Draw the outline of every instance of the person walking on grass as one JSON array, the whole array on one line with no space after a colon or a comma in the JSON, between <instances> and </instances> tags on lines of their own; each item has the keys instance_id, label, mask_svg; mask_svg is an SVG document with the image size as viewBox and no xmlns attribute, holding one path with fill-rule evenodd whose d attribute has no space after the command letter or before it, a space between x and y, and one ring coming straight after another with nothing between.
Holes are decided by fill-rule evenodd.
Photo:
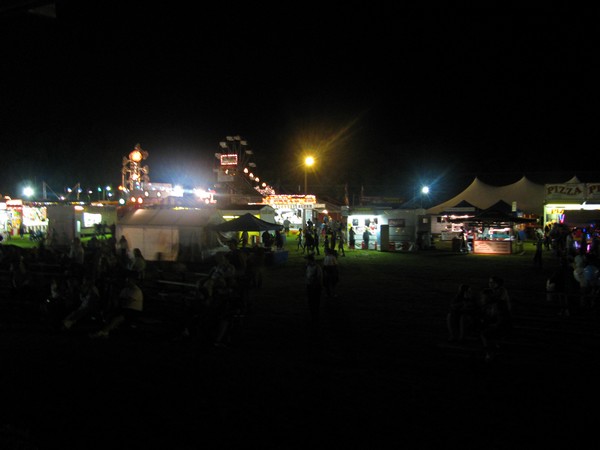
<instances>
[{"instance_id":1,"label":"person walking on grass","mask_svg":"<svg viewBox=\"0 0 600 450\"><path fill-rule=\"evenodd\" d=\"M485 353L485 361L490 362L495 359L499 345L498 341L508 335L512 327L512 318L509 304L496 294L492 288L485 288L481 294L481 327L480 336Z\"/></svg>"},{"instance_id":2,"label":"person walking on grass","mask_svg":"<svg viewBox=\"0 0 600 450\"><path fill-rule=\"evenodd\" d=\"M328 298L337 297L335 290L337 285L339 281L339 270L337 257L337 253L334 249L330 247L325 247L325 256L323 262L323 273L324 283L326 294Z\"/></svg>"},{"instance_id":3,"label":"person walking on grass","mask_svg":"<svg viewBox=\"0 0 600 450\"><path fill-rule=\"evenodd\" d=\"M460 284L458 291L453 297L450 303L449 311L447 315L447 324L450 342L462 342L466 336L468 331L476 329L476 325L479 317L477 313L476 304L470 285L466 284Z\"/></svg>"},{"instance_id":4,"label":"person walking on grass","mask_svg":"<svg viewBox=\"0 0 600 450\"><path fill-rule=\"evenodd\" d=\"M338 253L340 253L342 257L345 257L345 251L344 246L346 238L345 235L344 230L340 229L337 234L337 247ZM335 245L334 248L335 250Z\"/></svg>"},{"instance_id":5,"label":"person walking on grass","mask_svg":"<svg viewBox=\"0 0 600 450\"><path fill-rule=\"evenodd\" d=\"M302 249L303 254L304 253L303 238L303 229L301 228L298 229L297 240L297 251L299 251Z\"/></svg>"}]
</instances>

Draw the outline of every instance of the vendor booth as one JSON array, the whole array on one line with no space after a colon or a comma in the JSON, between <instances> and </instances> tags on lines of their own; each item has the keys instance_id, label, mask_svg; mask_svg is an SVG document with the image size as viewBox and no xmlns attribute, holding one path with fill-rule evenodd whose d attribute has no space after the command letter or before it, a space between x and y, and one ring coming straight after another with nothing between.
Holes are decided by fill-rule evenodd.
<instances>
[{"instance_id":1,"label":"vendor booth","mask_svg":"<svg viewBox=\"0 0 600 450\"><path fill-rule=\"evenodd\" d=\"M233 238L237 246L238 240L236 236L238 232L252 232L261 233L273 231L282 231L284 227L279 224L262 220L249 213L239 217L210 227L211 230L225 235L225 240ZM265 248L262 246L250 246L243 250L248 252L252 252L256 251L258 247L262 250L265 250L265 260L267 264L280 264L288 260L288 250L282 250L272 251L271 247Z\"/></svg>"},{"instance_id":2,"label":"vendor booth","mask_svg":"<svg viewBox=\"0 0 600 450\"><path fill-rule=\"evenodd\" d=\"M21 230L25 233L31 236L42 235L46 233L48 224L46 207L26 204L20 199L8 199L0 203L0 233L4 239L9 239L19 235Z\"/></svg>"},{"instance_id":3,"label":"vendor booth","mask_svg":"<svg viewBox=\"0 0 600 450\"><path fill-rule=\"evenodd\" d=\"M272 206L265 204L246 204L244 205L235 205L219 206L218 210L225 222L229 222L235 220L248 214L258 219L271 223L275 222L278 214L276 210ZM261 231L245 230L248 231L249 245L255 245L261 243ZM239 232L244 230L233 230L238 232L238 238L241 239L241 234Z\"/></svg>"},{"instance_id":4,"label":"vendor booth","mask_svg":"<svg viewBox=\"0 0 600 450\"><path fill-rule=\"evenodd\" d=\"M566 183L554 184L545 184L546 192L544 207L544 225L558 224L573 227L593 229L597 229L600 223L600 183L582 183L575 177Z\"/></svg>"},{"instance_id":5,"label":"vendor booth","mask_svg":"<svg viewBox=\"0 0 600 450\"><path fill-rule=\"evenodd\" d=\"M48 246L68 246L75 237L93 236L97 233L98 225L109 228L115 225L117 218L117 207L112 205L73 203L66 203L64 204L53 204L47 206L48 229L47 242Z\"/></svg>"},{"instance_id":6,"label":"vendor booth","mask_svg":"<svg viewBox=\"0 0 600 450\"><path fill-rule=\"evenodd\" d=\"M429 224L421 230L421 220L429 220L423 214L423 209L379 209L357 208L349 210L348 221L348 237L350 229L354 230L355 240L355 248L385 251L411 251L416 250L418 241L430 242L427 235L429 228Z\"/></svg>"},{"instance_id":7,"label":"vendor booth","mask_svg":"<svg viewBox=\"0 0 600 450\"><path fill-rule=\"evenodd\" d=\"M271 206L275 210L274 218L274 222L284 226L294 234L299 230L303 228L305 223L309 221L314 221L316 212L318 208L325 208L325 204L318 204L315 195L266 195L263 199L263 204Z\"/></svg>"},{"instance_id":8,"label":"vendor booth","mask_svg":"<svg viewBox=\"0 0 600 450\"><path fill-rule=\"evenodd\" d=\"M470 252L477 254L507 254L518 253L522 251L523 240L519 232L525 224L536 223L537 219L521 217L509 211L511 206L501 201L491 207L468 218L452 219L463 223L462 232L453 239L453 251Z\"/></svg>"}]
</instances>

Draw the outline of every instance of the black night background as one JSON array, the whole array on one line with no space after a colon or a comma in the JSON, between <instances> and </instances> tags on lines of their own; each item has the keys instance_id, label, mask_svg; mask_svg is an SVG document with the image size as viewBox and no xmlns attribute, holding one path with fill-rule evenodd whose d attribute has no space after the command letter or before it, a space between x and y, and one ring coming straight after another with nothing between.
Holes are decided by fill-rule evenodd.
<instances>
[{"instance_id":1,"label":"black night background","mask_svg":"<svg viewBox=\"0 0 600 450\"><path fill-rule=\"evenodd\" d=\"M305 7L288 10L206 5L194 12L176 3L83 2L57 1L55 19L7 8L0 17L2 60L1 84L2 96L0 144L3 156L0 192L17 196L23 184L46 182L56 190L75 185L119 184L121 158L138 142L150 153L151 180L192 186L212 184L212 168L219 141L229 135L241 135L255 152L258 173L281 193L296 193L302 181L301 156L307 149L318 154L317 173L310 185L318 192L337 198L346 183L353 195L363 186L367 195L410 196L416 185L431 184L431 195L440 202L458 193L477 175L489 183L511 183L525 174L537 182L562 182L576 175L584 182L595 176L593 127L599 117L592 102L597 91L590 16L559 10L473 8L419 9L396 7Z\"/></svg>"}]
</instances>

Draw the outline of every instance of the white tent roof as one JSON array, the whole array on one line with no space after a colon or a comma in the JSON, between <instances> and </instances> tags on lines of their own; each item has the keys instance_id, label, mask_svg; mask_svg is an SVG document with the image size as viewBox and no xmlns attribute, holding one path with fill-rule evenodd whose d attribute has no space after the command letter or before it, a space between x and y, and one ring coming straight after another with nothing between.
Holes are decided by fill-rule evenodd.
<instances>
[{"instance_id":1,"label":"white tent roof","mask_svg":"<svg viewBox=\"0 0 600 450\"><path fill-rule=\"evenodd\" d=\"M523 176L519 181L505 186L493 186L485 183L476 177L473 181L463 192L452 198L427 210L427 214L439 214L463 201L466 201L475 206L481 209L486 209L501 200L509 204L516 201L518 209L527 213L540 214L543 210L543 206L545 199L545 186L542 184L535 183Z\"/></svg>"},{"instance_id":2,"label":"white tent roof","mask_svg":"<svg viewBox=\"0 0 600 450\"><path fill-rule=\"evenodd\" d=\"M577 184L581 183L577 176L573 176L570 180L566 181L565 184Z\"/></svg>"},{"instance_id":3,"label":"white tent roof","mask_svg":"<svg viewBox=\"0 0 600 450\"><path fill-rule=\"evenodd\" d=\"M138 209L117 219L117 225L163 227L167 226L188 227L200 227L212 224L217 224L225 221L216 210L212 209Z\"/></svg>"}]
</instances>

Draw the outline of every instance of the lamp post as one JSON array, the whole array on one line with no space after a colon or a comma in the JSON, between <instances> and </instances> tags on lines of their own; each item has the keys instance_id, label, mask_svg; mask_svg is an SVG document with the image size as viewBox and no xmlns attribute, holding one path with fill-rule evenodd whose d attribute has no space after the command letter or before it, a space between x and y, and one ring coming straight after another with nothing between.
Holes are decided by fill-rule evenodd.
<instances>
[{"instance_id":1,"label":"lamp post","mask_svg":"<svg viewBox=\"0 0 600 450\"><path fill-rule=\"evenodd\" d=\"M304 160L304 193L305 197L308 193L307 186L307 178L308 168L313 166L315 162L315 161L314 157L310 156L306 156ZM303 210L303 230L306 230L306 214L307 216L306 209L306 202L305 202ZM306 196L305 199L306 201Z\"/></svg>"},{"instance_id":2,"label":"lamp post","mask_svg":"<svg viewBox=\"0 0 600 450\"><path fill-rule=\"evenodd\" d=\"M423 186L421 189L420 203L420 207L423 208L423 196L429 194L430 190L428 186Z\"/></svg>"}]
</instances>

